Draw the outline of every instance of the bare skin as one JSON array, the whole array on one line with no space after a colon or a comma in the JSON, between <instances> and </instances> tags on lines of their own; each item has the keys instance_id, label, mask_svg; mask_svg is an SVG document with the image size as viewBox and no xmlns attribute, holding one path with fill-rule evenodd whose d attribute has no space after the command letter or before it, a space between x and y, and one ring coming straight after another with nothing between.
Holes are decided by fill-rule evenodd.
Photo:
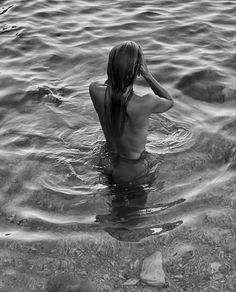
<instances>
[{"instance_id":1,"label":"bare skin","mask_svg":"<svg viewBox=\"0 0 236 292\"><path fill-rule=\"evenodd\" d=\"M120 157L131 159L139 159L142 153L145 149L146 140L148 134L149 118L152 113L162 113L170 109L173 105L173 99L169 94L151 74L147 66L143 53L142 54L142 62L140 72L141 76L144 78L151 88L153 92L152 94L149 93L141 96L134 93L127 107L127 113L129 118L125 125L124 132L121 138L121 145L119 151ZM99 118L106 140L110 140L105 129L104 110L104 101L106 85L98 82L94 82L90 84L89 89L92 101Z\"/></svg>"}]
</instances>

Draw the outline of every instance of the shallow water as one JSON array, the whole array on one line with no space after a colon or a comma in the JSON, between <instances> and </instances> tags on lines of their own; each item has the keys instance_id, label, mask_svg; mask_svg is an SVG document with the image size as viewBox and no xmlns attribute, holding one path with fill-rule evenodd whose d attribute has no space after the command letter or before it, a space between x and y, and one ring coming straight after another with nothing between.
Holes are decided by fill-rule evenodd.
<instances>
[{"instance_id":1,"label":"shallow water","mask_svg":"<svg viewBox=\"0 0 236 292\"><path fill-rule=\"evenodd\" d=\"M182 228L209 228L203 218L211 218L215 227L223 226L229 232L233 232L235 216L235 198L234 191L236 142L235 137L235 6L234 1L217 0L192 1L150 1L84 1L70 0L56 1L52 0L16 1L7 0L0 3L0 213L0 238L1 242L14 241L47 241L74 236L76 230L76 238L95 237L104 232L119 240L137 242L151 236L163 235ZM104 143L104 138L88 93L88 86L92 81L105 80L107 56L111 47L125 40L134 40L142 46L152 73L175 97L175 107L162 115L153 115L150 119L150 131L147 143L147 151L153 155L157 176L151 187L143 186L129 190L110 186L98 166L101 148ZM138 79L134 89L141 93L149 90L144 80Z\"/></svg>"}]
</instances>

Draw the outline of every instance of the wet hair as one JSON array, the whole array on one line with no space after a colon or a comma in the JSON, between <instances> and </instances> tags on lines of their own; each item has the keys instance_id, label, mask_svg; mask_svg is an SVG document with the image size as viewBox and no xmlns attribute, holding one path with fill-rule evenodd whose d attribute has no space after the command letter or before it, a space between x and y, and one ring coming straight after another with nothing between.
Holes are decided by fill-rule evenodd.
<instances>
[{"instance_id":1,"label":"wet hair","mask_svg":"<svg viewBox=\"0 0 236 292\"><path fill-rule=\"evenodd\" d=\"M127 111L127 106L132 96L133 92L133 84L136 78L140 71L141 63L141 49L135 42L131 41L127 41L112 48L109 54L107 69L107 74L108 78L106 82L107 86L105 94L104 110L105 114L105 121L106 131L111 135L109 135L115 143L116 148L120 147L119 146L121 136L122 137L124 129L126 119L128 118Z\"/></svg>"}]
</instances>

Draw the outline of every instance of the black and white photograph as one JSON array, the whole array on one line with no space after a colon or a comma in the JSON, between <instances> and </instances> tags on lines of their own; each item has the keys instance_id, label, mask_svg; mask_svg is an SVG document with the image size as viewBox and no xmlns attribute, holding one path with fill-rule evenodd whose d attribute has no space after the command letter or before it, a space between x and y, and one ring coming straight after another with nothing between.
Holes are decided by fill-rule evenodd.
<instances>
[{"instance_id":1,"label":"black and white photograph","mask_svg":"<svg viewBox=\"0 0 236 292\"><path fill-rule=\"evenodd\" d=\"M236 292L236 1L229 0L0 0L0 292Z\"/></svg>"}]
</instances>

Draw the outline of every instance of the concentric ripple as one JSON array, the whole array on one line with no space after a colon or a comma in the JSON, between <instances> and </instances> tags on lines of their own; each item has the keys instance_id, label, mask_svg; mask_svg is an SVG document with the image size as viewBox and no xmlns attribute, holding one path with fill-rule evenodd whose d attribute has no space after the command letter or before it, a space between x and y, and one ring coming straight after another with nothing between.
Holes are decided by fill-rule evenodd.
<instances>
[{"instance_id":1,"label":"concentric ripple","mask_svg":"<svg viewBox=\"0 0 236 292\"><path fill-rule=\"evenodd\" d=\"M13 240L32 233L32 239L48 236L48 240L55 239L54 232L59 236L69 237L73 229L83 233L86 228L89 234L106 232L118 240L139 241L152 236L161 236L189 225L199 226L202 214L225 214L225 207L231 212L234 200L232 195L235 164L235 85L234 81L235 31L233 12L235 8L235 1L166 1L162 0L154 1L85 1L81 0L63 1L20 1L6 0L0 6L0 85L0 198L1 240ZM151 116L149 133L147 141L147 151L152 155L156 177L151 186L139 186L129 190L116 188L110 184L99 166L104 138L90 99L88 89L89 83L96 80L105 81L107 57L110 48L120 42L131 39L139 43L143 48L151 72L172 94L175 100L174 108L163 114ZM143 78L138 78L134 90L143 94L150 90Z\"/></svg>"}]
</instances>

